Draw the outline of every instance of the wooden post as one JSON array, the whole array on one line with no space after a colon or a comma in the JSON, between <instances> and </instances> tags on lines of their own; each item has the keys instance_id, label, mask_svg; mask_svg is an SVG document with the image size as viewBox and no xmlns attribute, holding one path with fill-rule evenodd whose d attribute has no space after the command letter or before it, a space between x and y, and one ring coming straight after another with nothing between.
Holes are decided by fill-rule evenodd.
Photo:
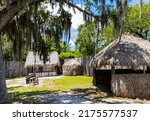
<instances>
[{"instance_id":1,"label":"wooden post","mask_svg":"<svg viewBox=\"0 0 150 121\"><path fill-rule=\"evenodd\" d=\"M146 74L145 65L143 65L143 73Z\"/></svg>"},{"instance_id":2,"label":"wooden post","mask_svg":"<svg viewBox=\"0 0 150 121\"><path fill-rule=\"evenodd\" d=\"M96 77L96 69L93 69L93 81L92 82L95 87L97 83L96 80L97 82Z\"/></svg>"},{"instance_id":3,"label":"wooden post","mask_svg":"<svg viewBox=\"0 0 150 121\"><path fill-rule=\"evenodd\" d=\"M115 74L115 66L111 66L111 75Z\"/></svg>"}]
</instances>

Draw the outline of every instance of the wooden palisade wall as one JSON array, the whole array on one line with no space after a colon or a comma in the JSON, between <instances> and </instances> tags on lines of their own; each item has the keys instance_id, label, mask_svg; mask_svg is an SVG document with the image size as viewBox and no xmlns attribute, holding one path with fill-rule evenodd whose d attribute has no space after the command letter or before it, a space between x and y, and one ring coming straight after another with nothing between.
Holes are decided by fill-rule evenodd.
<instances>
[{"instance_id":1,"label":"wooden palisade wall","mask_svg":"<svg viewBox=\"0 0 150 121\"><path fill-rule=\"evenodd\" d=\"M25 62L19 61L6 61L4 62L5 68L5 77L7 78L11 78L20 76L24 76L28 73L27 72L24 66Z\"/></svg>"}]
</instances>

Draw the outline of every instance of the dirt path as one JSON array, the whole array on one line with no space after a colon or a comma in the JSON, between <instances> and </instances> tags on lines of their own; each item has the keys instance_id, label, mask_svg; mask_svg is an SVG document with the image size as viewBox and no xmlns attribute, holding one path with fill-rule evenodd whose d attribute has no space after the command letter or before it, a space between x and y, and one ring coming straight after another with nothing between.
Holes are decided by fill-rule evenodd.
<instances>
[{"instance_id":1,"label":"dirt path","mask_svg":"<svg viewBox=\"0 0 150 121\"><path fill-rule=\"evenodd\" d=\"M26 84L26 82L25 77L20 78L8 79L6 80L7 88L14 87L25 86L29 86L29 84ZM61 78L63 76L53 76L51 77L40 77L38 78L39 82L39 85L37 86L42 86L44 80L52 80Z\"/></svg>"},{"instance_id":2,"label":"dirt path","mask_svg":"<svg viewBox=\"0 0 150 121\"><path fill-rule=\"evenodd\" d=\"M71 92L70 90L70 92L58 94L49 94L39 95L35 95L31 97L34 100L38 100L36 101L46 103L57 104L141 104L141 102L134 100L125 100L121 99L107 98L93 98L89 96L76 95L76 92Z\"/></svg>"}]
</instances>

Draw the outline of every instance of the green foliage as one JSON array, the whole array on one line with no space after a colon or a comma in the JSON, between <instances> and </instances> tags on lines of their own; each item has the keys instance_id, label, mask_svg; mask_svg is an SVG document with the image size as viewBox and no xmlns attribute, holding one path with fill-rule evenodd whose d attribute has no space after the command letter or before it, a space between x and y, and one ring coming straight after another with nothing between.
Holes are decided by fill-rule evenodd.
<instances>
[{"instance_id":1,"label":"green foliage","mask_svg":"<svg viewBox=\"0 0 150 121\"><path fill-rule=\"evenodd\" d=\"M129 32L137 36L139 36L145 39L150 39L150 3L146 3L148 4L143 4L142 8L142 12L140 17L139 14L139 7L138 5L129 7L128 10L128 12L126 22L126 29L125 31Z\"/></svg>"},{"instance_id":2,"label":"green foliage","mask_svg":"<svg viewBox=\"0 0 150 121\"><path fill-rule=\"evenodd\" d=\"M60 52L65 52L70 50L69 44L68 44L65 42L60 42Z\"/></svg>"},{"instance_id":3,"label":"green foliage","mask_svg":"<svg viewBox=\"0 0 150 121\"><path fill-rule=\"evenodd\" d=\"M103 43L101 47L99 48L102 49L113 41L118 37L118 35L115 30L114 27L113 23L110 24L110 25L103 29L102 33L100 37L101 40L103 40Z\"/></svg>"},{"instance_id":4,"label":"green foliage","mask_svg":"<svg viewBox=\"0 0 150 121\"><path fill-rule=\"evenodd\" d=\"M128 7L127 15L126 19L125 28L123 32L128 32L136 36L139 36L145 39L149 39L150 41L150 3L146 4L143 4L141 18L139 14L140 9L139 11L139 6L137 5ZM111 21L110 25L103 29L101 36L101 39L104 40L104 43L101 49L113 41L119 36L118 33L115 32L115 28L113 23Z\"/></svg>"},{"instance_id":5,"label":"green foliage","mask_svg":"<svg viewBox=\"0 0 150 121\"><path fill-rule=\"evenodd\" d=\"M73 58L78 58L82 56L80 53L81 52L75 51L74 51L68 50L70 51L62 52L61 52L59 56L61 60L62 59L66 59Z\"/></svg>"},{"instance_id":6,"label":"green foliage","mask_svg":"<svg viewBox=\"0 0 150 121\"><path fill-rule=\"evenodd\" d=\"M65 52L70 50L69 44L68 44L65 42L60 41L57 45L54 41L52 44L50 48L50 51L57 51L58 53Z\"/></svg>"},{"instance_id":7,"label":"green foliage","mask_svg":"<svg viewBox=\"0 0 150 121\"><path fill-rule=\"evenodd\" d=\"M95 24L93 23L86 23L82 25L78 28L78 34L77 38L75 42L76 48L83 56L87 56L94 55L95 51L96 44L94 36L95 38L96 34L96 31Z\"/></svg>"},{"instance_id":8,"label":"green foliage","mask_svg":"<svg viewBox=\"0 0 150 121\"><path fill-rule=\"evenodd\" d=\"M13 55L11 51L13 47L12 42L7 40L7 37L5 36L3 36L2 41L3 39L2 44L3 56L4 60L13 60Z\"/></svg>"}]
</instances>

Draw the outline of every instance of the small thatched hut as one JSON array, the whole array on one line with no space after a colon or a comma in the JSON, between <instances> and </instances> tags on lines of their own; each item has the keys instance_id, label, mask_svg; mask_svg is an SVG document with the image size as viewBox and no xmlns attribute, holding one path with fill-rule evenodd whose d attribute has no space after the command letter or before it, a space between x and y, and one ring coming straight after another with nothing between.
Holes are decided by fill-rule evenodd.
<instances>
[{"instance_id":1,"label":"small thatched hut","mask_svg":"<svg viewBox=\"0 0 150 121\"><path fill-rule=\"evenodd\" d=\"M38 54L38 53L35 54L31 51L30 51L27 56L25 64L25 68L27 68L27 72L29 73L33 73L35 71L37 76L39 77L48 76L57 75L59 71L60 64L59 57L58 53L56 51L50 52L49 51L48 57L48 61L44 64L42 60L41 60L39 55Z\"/></svg>"},{"instance_id":2,"label":"small thatched hut","mask_svg":"<svg viewBox=\"0 0 150 121\"><path fill-rule=\"evenodd\" d=\"M62 68L63 72L63 75L68 76L72 76L81 75L82 73L82 68L81 64L77 61L73 59L70 60L63 64Z\"/></svg>"},{"instance_id":3,"label":"small thatched hut","mask_svg":"<svg viewBox=\"0 0 150 121\"><path fill-rule=\"evenodd\" d=\"M132 35L126 34L121 37L121 41L118 39L106 47L101 51L91 60L90 65L90 66L94 68L94 73L93 84L96 85L104 85L111 88L111 92L112 91L114 95L119 96L133 98L145 98L150 99L150 42L141 38L136 37Z\"/></svg>"}]
</instances>

